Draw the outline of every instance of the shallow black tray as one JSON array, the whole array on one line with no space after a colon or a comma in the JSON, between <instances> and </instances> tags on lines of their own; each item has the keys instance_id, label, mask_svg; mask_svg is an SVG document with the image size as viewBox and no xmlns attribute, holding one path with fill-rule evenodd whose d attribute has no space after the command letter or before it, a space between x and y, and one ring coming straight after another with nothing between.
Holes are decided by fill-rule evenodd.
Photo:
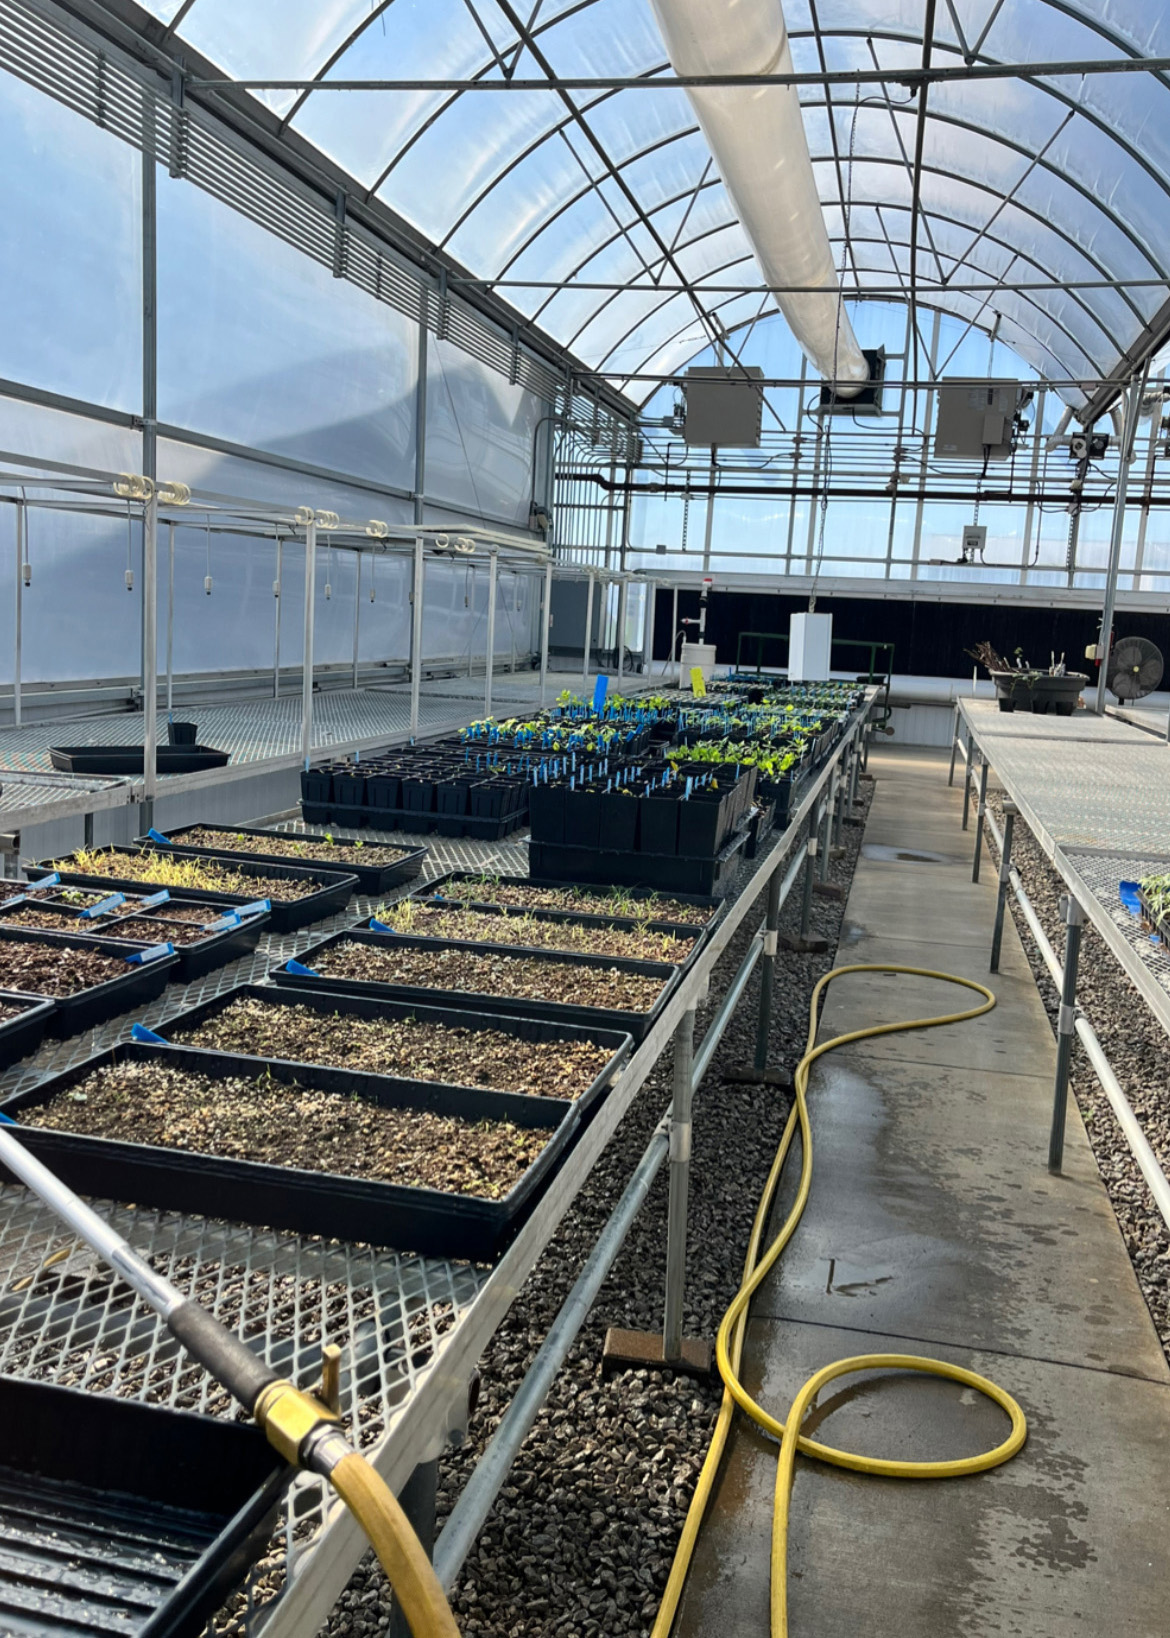
<instances>
[{"instance_id":1,"label":"shallow black tray","mask_svg":"<svg viewBox=\"0 0 1170 1638\"><path fill-rule=\"evenodd\" d=\"M208 933L200 940L174 946L178 964L171 981L185 983L194 982L210 972L255 950L262 932L270 926L271 914L260 912L235 926ZM59 926L25 930L66 934L75 941L117 943L127 951L146 948L151 941L121 934L119 920L145 919L158 925L158 943L170 942L170 929L177 925L191 926L189 921L181 923L165 916L165 903L155 911L138 913L131 911L127 916L104 918L99 921L82 921L78 912L65 907L45 906L46 914L59 919ZM4 928L4 918L15 913L24 901L19 898L0 903L0 928Z\"/></svg>"},{"instance_id":2,"label":"shallow black tray","mask_svg":"<svg viewBox=\"0 0 1170 1638\"><path fill-rule=\"evenodd\" d=\"M533 920L563 925L634 931L642 930L676 936L691 941L691 951L683 961L666 963L684 968L690 965L703 941L706 928L663 921L640 921L628 917L550 910L526 909L470 899L462 900L438 894L424 898L420 893L416 902L470 911L478 915L484 929L484 938L473 941L478 945L526 953L543 950L559 953L579 953L598 961L608 961L607 957L565 947L559 952L555 946L524 946L495 941L491 937L491 918L521 919L527 915ZM412 931L412 936L431 938L429 934ZM631 957L627 959L642 963L642 958Z\"/></svg>"},{"instance_id":3,"label":"shallow black tray","mask_svg":"<svg viewBox=\"0 0 1170 1638\"><path fill-rule=\"evenodd\" d=\"M46 1019L46 1032L58 1038L82 1032L139 1005L145 1005L157 997L176 974L178 955L168 954L141 965L128 965L125 974L67 996L54 999L54 1010ZM0 927L0 940L33 942L78 947L125 959L128 954L148 947L105 938L42 932L33 929Z\"/></svg>"},{"instance_id":4,"label":"shallow black tray","mask_svg":"<svg viewBox=\"0 0 1170 1638\"><path fill-rule=\"evenodd\" d=\"M75 747L51 747L49 753L53 768L71 774L143 775L145 754L143 746L90 745ZM156 747L156 765L158 774L179 774L197 772L224 766L230 759L230 753L198 744L177 746L161 743Z\"/></svg>"},{"instance_id":5,"label":"shallow black tray","mask_svg":"<svg viewBox=\"0 0 1170 1638\"><path fill-rule=\"evenodd\" d=\"M78 1193L329 1238L368 1243L438 1257L491 1261L503 1251L551 1178L580 1120L574 1103L486 1092L478 1095L471 1089L404 1081L354 1071L177 1046L132 1042L120 1044L5 1100L0 1107L20 1124L21 1141ZM261 1162L221 1158L193 1151L27 1127L20 1123L21 1112L45 1103L95 1070L115 1062L152 1060L214 1077L256 1078L262 1075L344 1097L361 1096L385 1106L413 1108L470 1120L507 1118L518 1126L549 1131L549 1143L505 1198L493 1200ZM501 1096L509 1096L507 1117L496 1114Z\"/></svg>"},{"instance_id":6,"label":"shallow black tray","mask_svg":"<svg viewBox=\"0 0 1170 1638\"><path fill-rule=\"evenodd\" d=\"M6 1634L53 1634L73 1638L120 1630L140 1638L194 1638L263 1552L276 1523L278 1504L292 1474L256 1427L72 1389L0 1377L0 1415L6 1432L0 1464L0 1509L7 1522L0 1565L0 1631Z\"/></svg>"},{"instance_id":7,"label":"shallow black tray","mask_svg":"<svg viewBox=\"0 0 1170 1638\"><path fill-rule=\"evenodd\" d=\"M527 826L527 812L514 813L501 817L479 816L468 813L457 815L431 810L423 810L301 801L303 823L316 826L334 824L352 829L356 826L388 831L401 830L410 834L437 834L455 838L463 836L484 841L500 840Z\"/></svg>"},{"instance_id":8,"label":"shallow black tray","mask_svg":"<svg viewBox=\"0 0 1170 1638\"><path fill-rule=\"evenodd\" d=\"M436 897L467 898L466 894L447 895L444 890L451 887L458 889L462 883L479 882L482 873L456 869L444 873L412 891L410 897ZM548 880L499 872L492 878L503 884L522 886L536 886L568 890L581 887L591 890L600 884L574 882L570 879ZM721 917L725 906L723 899L696 893L676 892L668 895L680 902L711 909L715 912L702 926L702 931L713 927ZM643 901L661 896L658 889L635 887L620 887L623 896ZM550 911L554 915L566 914L592 919L590 913ZM469 902L492 904L492 900L473 897ZM611 918L602 916L596 919L606 921ZM495 906L510 909L521 907Z\"/></svg>"},{"instance_id":9,"label":"shallow black tray","mask_svg":"<svg viewBox=\"0 0 1170 1638\"><path fill-rule=\"evenodd\" d=\"M233 868L248 876L284 878L319 884L316 889L294 900L270 900L270 931L279 934L288 933L337 913L343 909L356 889L356 879L353 875L281 865L267 865L243 859L232 862ZM143 850L133 846L115 845L109 850L126 858L128 875L119 878L99 877L68 869L71 854L58 861L44 861L25 866L25 874L34 882L46 875L57 873L65 886L105 887L108 891L150 892L159 886L133 877L133 861ZM253 902L247 895L236 895L217 890L183 888L185 902L201 902L237 906ZM196 859L204 856L195 851L171 848L175 856Z\"/></svg>"},{"instance_id":10,"label":"shallow black tray","mask_svg":"<svg viewBox=\"0 0 1170 1638\"><path fill-rule=\"evenodd\" d=\"M506 946L490 946L491 952L507 959L527 959L630 972L641 976L662 978L663 988L646 1014L554 1001L468 992L292 972L283 964L269 974L281 986L338 991L443 1008L467 1008L484 1013L546 1020L584 1026L591 1024L629 1034L636 1041L642 1040L662 1010L680 978L680 968L672 965L639 962L621 958L590 958L575 953L534 950L519 951ZM357 929L337 933L310 946L295 960L308 969L319 952L344 940L384 947L396 944L432 952L449 948L484 953L485 946L474 941L442 940Z\"/></svg>"},{"instance_id":11,"label":"shallow black tray","mask_svg":"<svg viewBox=\"0 0 1170 1638\"><path fill-rule=\"evenodd\" d=\"M199 823L169 831L169 842L185 855L224 857L236 863L256 863L268 865L289 865L287 857L233 849L226 843L221 849L187 845L183 839L190 831L207 830L223 833L226 839L239 834L288 840L290 836L309 845L318 840L322 845L322 853L295 868L335 870L353 876L358 884L353 891L369 896L377 896L404 882L418 877L428 851L425 846L407 850L402 858L387 865L360 864L348 862L330 865L329 849L323 838L269 829ZM149 845L154 840L139 836L138 844Z\"/></svg>"},{"instance_id":12,"label":"shallow black tray","mask_svg":"<svg viewBox=\"0 0 1170 1638\"><path fill-rule=\"evenodd\" d=\"M295 995L271 984L242 985L166 1020L155 1031L170 1042L181 1032L223 1012L236 1000L252 999L273 1007L303 1006L328 1015L344 1014L358 1018L387 1020L411 1018L418 1021L471 1030L492 1030L531 1042L586 1041L610 1051L609 1061L576 1100L552 1098L535 1101L561 1105L571 1103L579 1118L589 1118L633 1049L633 1040L627 1033L589 1027L581 1028L534 1019L464 1011L454 1019L449 1008L394 1002L341 992L297 988ZM406 1082L420 1089L435 1085L452 1092L467 1090L478 1098L500 1100L498 1113L483 1111L492 1118L511 1119L516 1101L532 1102L530 1095L516 1092L493 1092L481 1087L462 1088L459 1083ZM352 1071L337 1067L337 1090L347 1091L351 1085ZM175 1040L189 1051L218 1051ZM383 1076L378 1079L393 1081L395 1077Z\"/></svg>"},{"instance_id":13,"label":"shallow black tray","mask_svg":"<svg viewBox=\"0 0 1170 1638\"><path fill-rule=\"evenodd\" d=\"M54 999L23 992L0 990L0 1003L18 1005L22 1008L20 1015L12 1019L0 1021L0 1071L35 1052L43 1040L49 1020L57 1005Z\"/></svg>"}]
</instances>

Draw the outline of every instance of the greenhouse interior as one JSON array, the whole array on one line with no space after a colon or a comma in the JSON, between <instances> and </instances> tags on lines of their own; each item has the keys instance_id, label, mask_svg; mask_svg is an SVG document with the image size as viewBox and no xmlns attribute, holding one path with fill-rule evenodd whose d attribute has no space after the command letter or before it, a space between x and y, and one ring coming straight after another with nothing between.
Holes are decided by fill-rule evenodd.
<instances>
[{"instance_id":1,"label":"greenhouse interior","mask_svg":"<svg viewBox=\"0 0 1170 1638\"><path fill-rule=\"evenodd\" d=\"M0 1377L0 1638L749 1638L1072 1638L1170 1635L1170 802L1170 5L1109 0L0 0Z\"/></svg>"}]
</instances>

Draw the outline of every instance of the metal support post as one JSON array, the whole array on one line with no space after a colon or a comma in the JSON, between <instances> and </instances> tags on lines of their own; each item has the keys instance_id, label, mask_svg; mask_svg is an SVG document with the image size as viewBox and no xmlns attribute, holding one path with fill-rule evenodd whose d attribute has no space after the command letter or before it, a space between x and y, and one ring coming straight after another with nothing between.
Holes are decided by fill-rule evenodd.
<instances>
[{"instance_id":1,"label":"metal support post","mask_svg":"<svg viewBox=\"0 0 1170 1638\"><path fill-rule=\"evenodd\" d=\"M276 574L274 584L274 602L275 606L274 633L273 698L279 698L280 690L280 652L281 630L282 578L282 563L283 541L278 538L276 545Z\"/></svg>"},{"instance_id":2,"label":"metal support post","mask_svg":"<svg viewBox=\"0 0 1170 1638\"><path fill-rule=\"evenodd\" d=\"M15 509L15 546L16 550L15 577L13 694L14 726L22 726L22 647L23 625L23 568L25 549L26 508L23 500L17 502Z\"/></svg>"},{"instance_id":3,"label":"metal support post","mask_svg":"<svg viewBox=\"0 0 1170 1638\"><path fill-rule=\"evenodd\" d=\"M967 830L969 826L969 811L971 796L971 787L975 761L978 754L973 738L968 735L967 756L965 766L963 802L962 829Z\"/></svg>"},{"instance_id":4,"label":"metal support post","mask_svg":"<svg viewBox=\"0 0 1170 1638\"><path fill-rule=\"evenodd\" d=\"M1014 803L1005 800L1003 805L1004 811L1004 826L998 880L997 902L989 970L994 973L999 971L1007 895L1010 884L1011 860L1015 817L1019 811Z\"/></svg>"},{"instance_id":5,"label":"metal support post","mask_svg":"<svg viewBox=\"0 0 1170 1638\"><path fill-rule=\"evenodd\" d=\"M355 578L352 671L352 688L356 691L358 687L361 589L361 575L362 555L360 551L355 553Z\"/></svg>"},{"instance_id":6,"label":"metal support post","mask_svg":"<svg viewBox=\"0 0 1170 1638\"><path fill-rule=\"evenodd\" d=\"M144 721L144 738L143 789L145 830L153 824L153 806L157 784L157 592L158 500L153 489L144 507L143 528L143 601L142 682Z\"/></svg>"},{"instance_id":7,"label":"metal support post","mask_svg":"<svg viewBox=\"0 0 1170 1638\"><path fill-rule=\"evenodd\" d=\"M763 949L761 964L761 984L754 1067L759 1072L766 1070L770 1038L780 911L781 873L777 866L773 872L768 884Z\"/></svg>"},{"instance_id":8,"label":"metal support post","mask_svg":"<svg viewBox=\"0 0 1170 1638\"><path fill-rule=\"evenodd\" d=\"M94 815L91 810L83 815L83 844L86 849L92 849L94 842Z\"/></svg>"},{"instance_id":9,"label":"metal support post","mask_svg":"<svg viewBox=\"0 0 1170 1638\"><path fill-rule=\"evenodd\" d=\"M674 1043L673 1084L670 1136L670 1159L666 1282L663 1334L663 1356L666 1361L681 1360L683 1348L683 1310L685 1294L687 1221L692 1125L691 1113L693 1093L695 1010L692 1006L685 1011L676 1030Z\"/></svg>"},{"instance_id":10,"label":"metal support post","mask_svg":"<svg viewBox=\"0 0 1170 1638\"><path fill-rule=\"evenodd\" d=\"M435 1534L438 1460L422 1462L415 1467L397 1499L429 1559L433 1557ZM412 1630L396 1600L387 1628L387 1638L411 1638Z\"/></svg>"},{"instance_id":11,"label":"metal support post","mask_svg":"<svg viewBox=\"0 0 1170 1638\"><path fill-rule=\"evenodd\" d=\"M301 745L302 765L307 770L310 766L313 702L312 698L316 576L317 523L315 518L306 525L304 583L304 632L303 636Z\"/></svg>"},{"instance_id":12,"label":"metal support post","mask_svg":"<svg viewBox=\"0 0 1170 1638\"><path fill-rule=\"evenodd\" d=\"M862 772L868 771L868 760L873 732L873 723L867 720L865 727L863 741Z\"/></svg>"},{"instance_id":13,"label":"metal support post","mask_svg":"<svg viewBox=\"0 0 1170 1638\"><path fill-rule=\"evenodd\" d=\"M1057 1056L1048 1166L1049 1173L1060 1174L1062 1170L1069 1076L1077 1010L1075 1001L1081 936L1086 914L1072 895L1064 895L1060 901L1060 909L1066 928L1061 1001L1057 1030Z\"/></svg>"},{"instance_id":14,"label":"metal support post","mask_svg":"<svg viewBox=\"0 0 1170 1638\"><path fill-rule=\"evenodd\" d=\"M646 587L647 605L644 626L644 643L645 673L648 679L653 676L653 655L655 635L656 600L656 583L651 581Z\"/></svg>"},{"instance_id":15,"label":"metal support post","mask_svg":"<svg viewBox=\"0 0 1170 1638\"><path fill-rule=\"evenodd\" d=\"M843 848L842 833L844 810L844 788L843 767L847 752L843 752L835 767L832 781L833 789L833 809L832 842L834 852Z\"/></svg>"},{"instance_id":16,"label":"metal support post","mask_svg":"<svg viewBox=\"0 0 1170 1638\"><path fill-rule=\"evenodd\" d=\"M422 536L415 540L411 602L412 613L410 663L410 731L412 738L417 737L419 728L425 579L424 542Z\"/></svg>"},{"instance_id":17,"label":"metal support post","mask_svg":"<svg viewBox=\"0 0 1170 1638\"><path fill-rule=\"evenodd\" d=\"M958 749L961 720L960 710L957 703L955 707L948 780L948 787L953 787L956 761Z\"/></svg>"},{"instance_id":18,"label":"metal support post","mask_svg":"<svg viewBox=\"0 0 1170 1638\"><path fill-rule=\"evenodd\" d=\"M808 939L810 929L814 887L817 870L818 838L821 822L821 813L819 809L810 819L806 847L806 861L803 881L800 935L802 942Z\"/></svg>"},{"instance_id":19,"label":"metal support post","mask_svg":"<svg viewBox=\"0 0 1170 1638\"><path fill-rule=\"evenodd\" d=\"M987 791L989 767L987 759L983 758L981 762L978 798L976 811L975 840L972 870L972 882L978 883L980 876L980 870L982 847L987 808Z\"/></svg>"},{"instance_id":20,"label":"metal support post","mask_svg":"<svg viewBox=\"0 0 1170 1638\"><path fill-rule=\"evenodd\" d=\"M540 706L545 706L547 695L551 617L551 599L553 572L553 565L551 558L546 565L543 586L543 600L541 624L540 669Z\"/></svg>"},{"instance_id":21,"label":"metal support post","mask_svg":"<svg viewBox=\"0 0 1170 1638\"><path fill-rule=\"evenodd\" d=\"M168 526L169 530L168 557L168 594L166 650L166 704L169 719L173 711L173 650L174 614L175 537L175 525L172 521Z\"/></svg>"},{"instance_id":22,"label":"metal support post","mask_svg":"<svg viewBox=\"0 0 1170 1638\"><path fill-rule=\"evenodd\" d=\"M1148 361L1145 369L1132 379L1126 401L1116 484L1110 548L1100 639L1101 657L1094 709L1098 715L1104 715L1115 605L1125 524L1129 476L1142 399L1149 371Z\"/></svg>"},{"instance_id":23,"label":"metal support post","mask_svg":"<svg viewBox=\"0 0 1170 1638\"><path fill-rule=\"evenodd\" d=\"M616 670L619 686L619 691L624 672L625 631L628 596L628 581L624 576L619 580L617 606L615 640L616 660Z\"/></svg>"},{"instance_id":24,"label":"metal support post","mask_svg":"<svg viewBox=\"0 0 1170 1638\"><path fill-rule=\"evenodd\" d=\"M832 810L833 794L831 789L818 816L818 824L823 824L823 838L818 837L819 867L819 881L824 884L828 880L832 829Z\"/></svg>"},{"instance_id":25,"label":"metal support post","mask_svg":"<svg viewBox=\"0 0 1170 1638\"><path fill-rule=\"evenodd\" d=\"M590 667L590 658L595 590L595 577L589 574L587 582L587 591L583 654L582 681L583 690L587 685Z\"/></svg>"},{"instance_id":26,"label":"metal support post","mask_svg":"<svg viewBox=\"0 0 1170 1638\"><path fill-rule=\"evenodd\" d=\"M853 747L850 768L850 779L848 805L849 814L852 818L852 811L859 801L858 792L858 785L861 768L861 745L864 740L864 732L860 731Z\"/></svg>"},{"instance_id":27,"label":"metal support post","mask_svg":"<svg viewBox=\"0 0 1170 1638\"><path fill-rule=\"evenodd\" d=\"M490 718L492 713L492 695L498 580L498 553L494 548L490 553L487 613L484 712L485 718Z\"/></svg>"}]
</instances>

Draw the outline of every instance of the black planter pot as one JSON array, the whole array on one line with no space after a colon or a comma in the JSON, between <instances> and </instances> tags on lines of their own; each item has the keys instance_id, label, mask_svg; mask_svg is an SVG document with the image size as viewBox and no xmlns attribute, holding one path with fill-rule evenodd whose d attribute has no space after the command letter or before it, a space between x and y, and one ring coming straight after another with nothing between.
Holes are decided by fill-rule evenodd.
<instances>
[{"instance_id":1,"label":"black planter pot","mask_svg":"<svg viewBox=\"0 0 1170 1638\"><path fill-rule=\"evenodd\" d=\"M599 835L605 846L619 851L632 852L637 848L638 821L640 805L637 795L611 792L599 796L600 816Z\"/></svg>"},{"instance_id":2,"label":"black planter pot","mask_svg":"<svg viewBox=\"0 0 1170 1638\"><path fill-rule=\"evenodd\" d=\"M1086 674L1071 673L1063 677L1041 675L1029 678L1008 672L992 672L992 677L995 684L999 711L1029 710L1036 714L1073 715L1082 691L1090 680Z\"/></svg>"},{"instance_id":3,"label":"black planter pot","mask_svg":"<svg viewBox=\"0 0 1170 1638\"><path fill-rule=\"evenodd\" d=\"M639 853L646 854L678 855L679 799L671 794L641 797L639 804Z\"/></svg>"},{"instance_id":4,"label":"black planter pot","mask_svg":"<svg viewBox=\"0 0 1170 1638\"><path fill-rule=\"evenodd\" d=\"M565 793L564 820L564 837L566 844L596 849L600 846L601 794L590 791L570 790Z\"/></svg>"},{"instance_id":5,"label":"black planter pot","mask_svg":"<svg viewBox=\"0 0 1170 1638\"><path fill-rule=\"evenodd\" d=\"M302 801L317 804L328 804L332 798L332 788L333 774L329 766L321 768L313 768L303 771L300 776Z\"/></svg>"},{"instance_id":6,"label":"black planter pot","mask_svg":"<svg viewBox=\"0 0 1170 1638\"><path fill-rule=\"evenodd\" d=\"M178 746L194 746L197 742L197 724L188 722L181 722L171 721L168 725L168 740L171 745Z\"/></svg>"},{"instance_id":7,"label":"black planter pot","mask_svg":"<svg viewBox=\"0 0 1170 1638\"><path fill-rule=\"evenodd\" d=\"M401 779L397 773L379 770L367 776L366 785L367 803L374 808L393 809L400 805L401 791Z\"/></svg>"},{"instance_id":8,"label":"black planter pot","mask_svg":"<svg viewBox=\"0 0 1170 1638\"><path fill-rule=\"evenodd\" d=\"M719 851L727 830L728 808L731 798L705 792L697 793L678 803L678 855L685 857L712 858Z\"/></svg>"},{"instance_id":9,"label":"black planter pot","mask_svg":"<svg viewBox=\"0 0 1170 1638\"><path fill-rule=\"evenodd\" d=\"M435 783L433 778L419 774L404 775L401 781L401 795L403 808L411 812L428 813L434 809L435 795Z\"/></svg>"},{"instance_id":10,"label":"black planter pot","mask_svg":"<svg viewBox=\"0 0 1170 1638\"><path fill-rule=\"evenodd\" d=\"M351 765L347 768L339 768L334 771L332 782L334 803L339 806L364 806L367 801L367 781L365 772L356 765Z\"/></svg>"},{"instance_id":11,"label":"black planter pot","mask_svg":"<svg viewBox=\"0 0 1170 1638\"><path fill-rule=\"evenodd\" d=\"M436 790L436 812L443 815L462 816L468 812L470 782L459 780L437 784Z\"/></svg>"},{"instance_id":12,"label":"black planter pot","mask_svg":"<svg viewBox=\"0 0 1170 1638\"><path fill-rule=\"evenodd\" d=\"M533 839L541 842L564 843L564 822L565 790L562 786L542 784L533 786L529 793L530 822Z\"/></svg>"}]
</instances>

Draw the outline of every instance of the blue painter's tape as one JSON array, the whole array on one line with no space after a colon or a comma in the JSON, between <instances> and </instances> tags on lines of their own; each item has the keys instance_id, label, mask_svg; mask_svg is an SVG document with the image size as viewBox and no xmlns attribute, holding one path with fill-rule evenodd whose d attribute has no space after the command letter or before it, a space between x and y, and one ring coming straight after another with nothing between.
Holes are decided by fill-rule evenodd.
<instances>
[{"instance_id":1,"label":"blue painter's tape","mask_svg":"<svg viewBox=\"0 0 1170 1638\"><path fill-rule=\"evenodd\" d=\"M294 959L290 959L286 964L285 971L295 975L316 977L320 976L317 971Z\"/></svg>"},{"instance_id":2,"label":"blue painter's tape","mask_svg":"<svg viewBox=\"0 0 1170 1638\"><path fill-rule=\"evenodd\" d=\"M1139 895L1139 884L1135 881L1123 881L1119 882L1119 895L1122 905L1132 914L1141 915L1141 905Z\"/></svg>"},{"instance_id":3,"label":"blue painter's tape","mask_svg":"<svg viewBox=\"0 0 1170 1638\"><path fill-rule=\"evenodd\" d=\"M169 1044L164 1036L137 1022L132 1025L131 1041L152 1044Z\"/></svg>"},{"instance_id":4,"label":"blue painter's tape","mask_svg":"<svg viewBox=\"0 0 1170 1638\"><path fill-rule=\"evenodd\" d=\"M162 844L166 846L172 845L170 839L153 827L151 827L147 833L148 839Z\"/></svg>"},{"instance_id":5,"label":"blue painter's tape","mask_svg":"<svg viewBox=\"0 0 1170 1638\"><path fill-rule=\"evenodd\" d=\"M135 953L126 958L128 964L144 965L176 953L173 943L167 942L156 945Z\"/></svg>"},{"instance_id":6,"label":"blue painter's tape","mask_svg":"<svg viewBox=\"0 0 1170 1638\"><path fill-rule=\"evenodd\" d=\"M124 893L116 892L103 899L96 904L82 911L79 916L78 920L94 919L107 914L122 905L127 901Z\"/></svg>"}]
</instances>

